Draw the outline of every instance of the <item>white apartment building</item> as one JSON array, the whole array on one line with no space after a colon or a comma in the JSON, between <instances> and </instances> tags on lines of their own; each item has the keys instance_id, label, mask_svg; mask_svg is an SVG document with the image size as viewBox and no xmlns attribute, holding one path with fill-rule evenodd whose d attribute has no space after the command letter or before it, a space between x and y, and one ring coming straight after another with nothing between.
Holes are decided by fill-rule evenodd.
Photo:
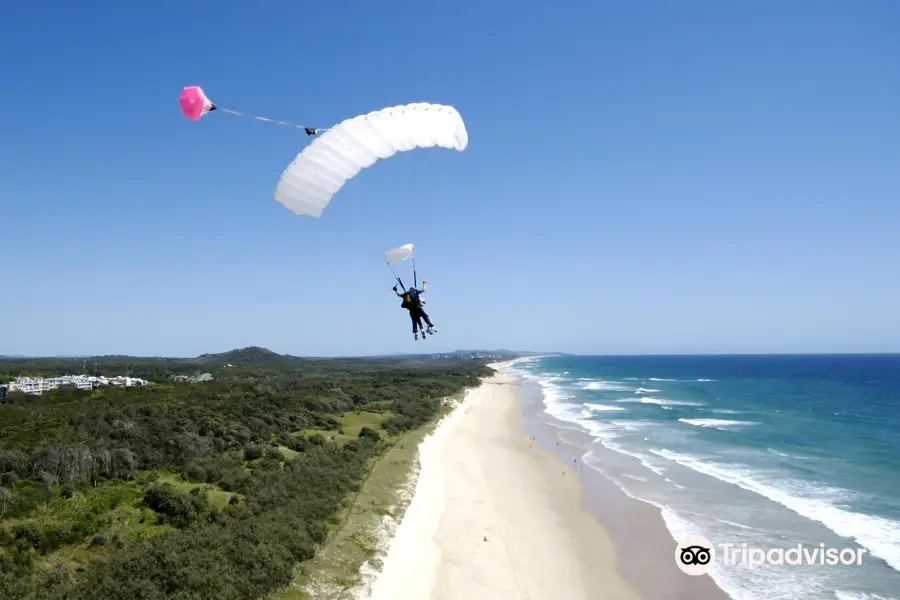
<instances>
[{"instance_id":1,"label":"white apartment building","mask_svg":"<svg viewBox=\"0 0 900 600\"><path fill-rule=\"evenodd\" d=\"M137 378L120 376L112 378L81 375L68 375L50 378L40 378L20 377L8 384L8 391L13 392L17 391L29 394L39 395L44 392L62 388L74 388L84 390L88 390L107 385L130 387L147 385L148 381Z\"/></svg>"}]
</instances>

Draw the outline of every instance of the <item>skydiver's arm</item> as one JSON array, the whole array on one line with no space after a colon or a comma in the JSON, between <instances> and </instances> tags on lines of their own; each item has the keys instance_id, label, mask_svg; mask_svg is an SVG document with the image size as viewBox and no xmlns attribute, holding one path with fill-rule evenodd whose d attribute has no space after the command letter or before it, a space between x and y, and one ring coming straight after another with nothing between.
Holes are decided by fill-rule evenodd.
<instances>
[{"instance_id":1,"label":"skydiver's arm","mask_svg":"<svg viewBox=\"0 0 900 600\"><path fill-rule=\"evenodd\" d=\"M423 280L423 284L422 293L424 293L427 291L428 283L426 280Z\"/></svg>"},{"instance_id":2,"label":"skydiver's arm","mask_svg":"<svg viewBox=\"0 0 900 600\"><path fill-rule=\"evenodd\" d=\"M403 294L397 291L397 287L395 285L392 289L397 297L403 297Z\"/></svg>"}]
</instances>

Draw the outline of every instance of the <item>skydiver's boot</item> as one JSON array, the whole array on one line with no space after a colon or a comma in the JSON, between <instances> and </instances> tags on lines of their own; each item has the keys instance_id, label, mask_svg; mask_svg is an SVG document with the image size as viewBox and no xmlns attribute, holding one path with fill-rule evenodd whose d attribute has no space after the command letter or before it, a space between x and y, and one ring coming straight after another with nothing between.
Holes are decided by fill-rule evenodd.
<instances>
[{"instance_id":1,"label":"skydiver's boot","mask_svg":"<svg viewBox=\"0 0 900 600\"><path fill-rule=\"evenodd\" d=\"M432 326L427 329L427 333L431 335L432 335L438 331L435 326Z\"/></svg>"},{"instance_id":2,"label":"skydiver's boot","mask_svg":"<svg viewBox=\"0 0 900 600\"><path fill-rule=\"evenodd\" d=\"M418 340L418 332L414 332L414 340Z\"/></svg>"}]
</instances>

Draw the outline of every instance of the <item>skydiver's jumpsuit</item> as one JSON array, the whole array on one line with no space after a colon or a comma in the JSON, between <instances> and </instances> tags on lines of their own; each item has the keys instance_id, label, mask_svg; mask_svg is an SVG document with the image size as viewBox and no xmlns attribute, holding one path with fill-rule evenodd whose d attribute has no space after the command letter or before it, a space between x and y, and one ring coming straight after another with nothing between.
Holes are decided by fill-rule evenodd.
<instances>
[{"instance_id":1,"label":"skydiver's jumpsuit","mask_svg":"<svg viewBox=\"0 0 900 600\"><path fill-rule=\"evenodd\" d=\"M413 320L413 332L415 333L417 323L421 328L421 319L424 319L429 328L433 328L434 326L430 319L428 315L424 310L420 304L418 308L414 308L410 310L411 319Z\"/></svg>"},{"instance_id":2,"label":"skydiver's jumpsuit","mask_svg":"<svg viewBox=\"0 0 900 600\"><path fill-rule=\"evenodd\" d=\"M416 289L417 299L411 303L411 305L406 307L409 311L412 322L414 335L417 331L417 328L425 329L421 326L421 320L424 319L430 329L434 327L434 326L429 317L422 306L421 299L421 295L425 292L422 290Z\"/></svg>"},{"instance_id":3,"label":"skydiver's jumpsuit","mask_svg":"<svg viewBox=\"0 0 900 600\"><path fill-rule=\"evenodd\" d=\"M414 309L409 309L409 313L412 321L412 330L415 335L420 327L424 331L424 326L421 322L421 318L416 313Z\"/></svg>"}]
</instances>

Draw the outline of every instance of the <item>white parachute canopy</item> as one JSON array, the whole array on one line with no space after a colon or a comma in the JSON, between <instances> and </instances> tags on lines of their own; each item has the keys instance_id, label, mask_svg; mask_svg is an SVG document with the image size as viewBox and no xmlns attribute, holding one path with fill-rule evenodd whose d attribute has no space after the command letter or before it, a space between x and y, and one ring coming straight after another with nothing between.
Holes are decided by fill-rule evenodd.
<instances>
[{"instance_id":1,"label":"white parachute canopy","mask_svg":"<svg viewBox=\"0 0 900 600\"><path fill-rule=\"evenodd\" d=\"M453 106L425 103L414 103L384 109L348 119L326 131L303 151L283 172L274 193L275 199L296 214L319 217L332 198L348 180L380 159L388 158L399 152L436 146L463 151L469 142L464 122Z\"/></svg>"},{"instance_id":2,"label":"white parachute canopy","mask_svg":"<svg viewBox=\"0 0 900 600\"><path fill-rule=\"evenodd\" d=\"M389 250L385 254L386 261L389 265L396 262L411 259L409 258L414 258L414 245L411 243Z\"/></svg>"}]
</instances>

